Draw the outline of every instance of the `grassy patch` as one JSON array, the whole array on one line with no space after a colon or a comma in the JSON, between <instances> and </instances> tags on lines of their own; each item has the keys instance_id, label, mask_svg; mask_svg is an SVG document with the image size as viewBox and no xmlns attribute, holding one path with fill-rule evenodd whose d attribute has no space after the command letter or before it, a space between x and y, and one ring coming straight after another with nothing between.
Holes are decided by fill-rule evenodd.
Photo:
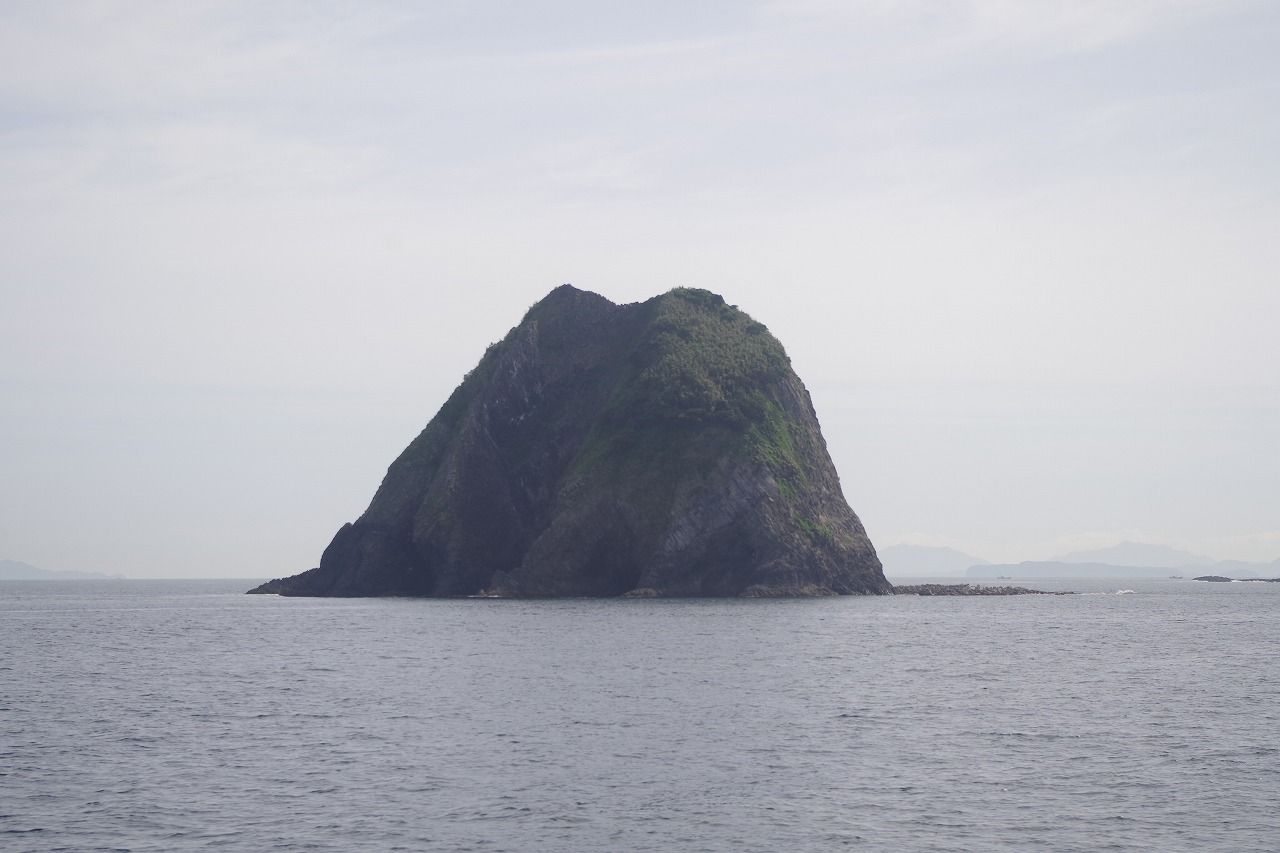
<instances>
[{"instance_id":1,"label":"grassy patch","mask_svg":"<svg viewBox=\"0 0 1280 853\"><path fill-rule=\"evenodd\" d=\"M834 537L834 532L829 525L816 522L806 517L798 516L795 519L797 526L801 528L811 538L817 541L831 541Z\"/></svg>"}]
</instances>

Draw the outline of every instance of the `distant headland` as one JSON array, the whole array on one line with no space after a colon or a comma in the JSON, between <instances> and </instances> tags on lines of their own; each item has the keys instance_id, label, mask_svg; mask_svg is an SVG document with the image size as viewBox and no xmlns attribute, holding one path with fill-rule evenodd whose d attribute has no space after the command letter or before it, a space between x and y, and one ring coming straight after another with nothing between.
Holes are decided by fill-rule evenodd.
<instances>
[{"instance_id":1,"label":"distant headland","mask_svg":"<svg viewBox=\"0 0 1280 853\"><path fill-rule=\"evenodd\" d=\"M95 572L52 570L37 567L24 562L11 560L0 560L0 580L121 580L122 576Z\"/></svg>"}]
</instances>

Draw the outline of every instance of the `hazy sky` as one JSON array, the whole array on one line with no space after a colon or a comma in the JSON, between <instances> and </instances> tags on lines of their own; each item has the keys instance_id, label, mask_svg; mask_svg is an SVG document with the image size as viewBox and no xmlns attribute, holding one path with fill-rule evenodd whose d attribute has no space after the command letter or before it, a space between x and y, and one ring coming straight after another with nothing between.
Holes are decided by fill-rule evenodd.
<instances>
[{"instance_id":1,"label":"hazy sky","mask_svg":"<svg viewBox=\"0 0 1280 853\"><path fill-rule=\"evenodd\" d=\"M0 5L0 559L141 576L280 576L314 566L337 527L361 513L390 463L484 351L562 281L630 302L685 284L717 291L772 328L809 386L848 498L875 542L951 545L994 561L1035 559L1130 538L1163 542L1226 559L1280 558L1280 8L1275 3L973 0L965 2L598 3L6 2Z\"/></svg>"}]
</instances>

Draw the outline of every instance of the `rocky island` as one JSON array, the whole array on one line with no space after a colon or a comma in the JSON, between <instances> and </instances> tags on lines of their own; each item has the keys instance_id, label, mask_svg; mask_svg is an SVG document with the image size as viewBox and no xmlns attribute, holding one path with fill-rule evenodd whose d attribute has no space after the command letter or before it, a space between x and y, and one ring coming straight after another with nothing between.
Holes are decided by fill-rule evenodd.
<instances>
[{"instance_id":1,"label":"rocky island","mask_svg":"<svg viewBox=\"0 0 1280 853\"><path fill-rule=\"evenodd\" d=\"M1193 578L1196 581L1223 583L1241 582L1270 583L1280 583L1280 577L1276 578L1259 578L1253 577L1239 578L1235 578L1219 575L1206 575Z\"/></svg>"},{"instance_id":2,"label":"rocky island","mask_svg":"<svg viewBox=\"0 0 1280 853\"><path fill-rule=\"evenodd\" d=\"M394 461L364 515L340 529L314 569L263 584L250 592L310 596L784 596L893 593L862 524L845 500L807 391L769 330L710 291L681 288L636 304L621 305L565 284L533 306L518 325L489 349L425 428Z\"/></svg>"}]
</instances>

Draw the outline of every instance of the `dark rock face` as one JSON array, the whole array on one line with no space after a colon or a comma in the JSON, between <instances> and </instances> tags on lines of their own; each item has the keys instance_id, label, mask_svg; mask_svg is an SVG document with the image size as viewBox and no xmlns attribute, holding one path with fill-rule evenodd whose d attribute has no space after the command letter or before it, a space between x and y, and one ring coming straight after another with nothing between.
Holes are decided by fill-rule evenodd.
<instances>
[{"instance_id":1,"label":"dark rock face","mask_svg":"<svg viewBox=\"0 0 1280 853\"><path fill-rule=\"evenodd\" d=\"M1208 582L1229 583L1233 581L1233 579L1228 577L1215 575L1207 575L1194 578L1194 580Z\"/></svg>"},{"instance_id":2,"label":"dark rock face","mask_svg":"<svg viewBox=\"0 0 1280 853\"><path fill-rule=\"evenodd\" d=\"M621 305L565 285L541 300L499 344L494 344L423 431L391 466L365 514L340 529L314 570L264 584L252 592L323 596L750 596L892 593L861 523L845 502L808 394L776 339L761 325L707 291L679 289L639 304Z\"/></svg>"}]
</instances>

